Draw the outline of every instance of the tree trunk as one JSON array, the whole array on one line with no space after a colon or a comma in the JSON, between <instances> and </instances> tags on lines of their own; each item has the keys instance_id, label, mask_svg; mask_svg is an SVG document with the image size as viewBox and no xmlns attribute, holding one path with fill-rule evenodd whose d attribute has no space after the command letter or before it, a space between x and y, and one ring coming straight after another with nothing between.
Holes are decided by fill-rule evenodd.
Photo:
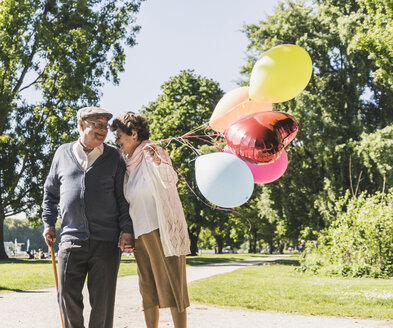
<instances>
[{"instance_id":1,"label":"tree trunk","mask_svg":"<svg viewBox=\"0 0 393 328\"><path fill-rule=\"evenodd\" d=\"M4 222L5 216L3 211L0 211L0 260L3 259L8 259L8 257L5 251L4 242Z\"/></svg>"},{"instance_id":2,"label":"tree trunk","mask_svg":"<svg viewBox=\"0 0 393 328\"><path fill-rule=\"evenodd\" d=\"M256 247L257 239L256 232L251 229L250 234L249 245L249 249L248 253L256 253Z\"/></svg>"},{"instance_id":3,"label":"tree trunk","mask_svg":"<svg viewBox=\"0 0 393 328\"><path fill-rule=\"evenodd\" d=\"M253 243L253 252L254 254L257 253L257 233L255 230L254 234Z\"/></svg>"},{"instance_id":4,"label":"tree trunk","mask_svg":"<svg viewBox=\"0 0 393 328\"><path fill-rule=\"evenodd\" d=\"M12 96L10 96L8 92L2 92L0 95L0 135L2 135L5 129L8 117L8 114L11 108Z\"/></svg>"},{"instance_id":5,"label":"tree trunk","mask_svg":"<svg viewBox=\"0 0 393 328\"><path fill-rule=\"evenodd\" d=\"M198 255L198 246L197 244L199 236L200 229L189 229L190 246L191 254L189 255L196 256Z\"/></svg>"},{"instance_id":6,"label":"tree trunk","mask_svg":"<svg viewBox=\"0 0 393 328\"><path fill-rule=\"evenodd\" d=\"M223 248L223 240L222 236L214 236L216 242L217 248L217 252L218 254L222 254Z\"/></svg>"}]
</instances>

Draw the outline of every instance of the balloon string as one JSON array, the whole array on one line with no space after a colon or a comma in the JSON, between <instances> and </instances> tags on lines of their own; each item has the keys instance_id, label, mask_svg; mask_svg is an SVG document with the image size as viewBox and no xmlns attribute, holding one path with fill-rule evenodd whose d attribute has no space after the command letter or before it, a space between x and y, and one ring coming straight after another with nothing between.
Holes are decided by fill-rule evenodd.
<instances>
[{"instance_id":1,"label":"balloon string","mask_svg":"<svg viewBox=\"0 0 393 328\"><path fill-rule=\"evenodd\" d=\"M223 133L216 133L212 134L207 133L207 130L210 129L208 123L205 123L199 127L183 135L182 137L193 138L197 138L201 140L209 143L215 146L217 146L217 144L226 144L223 142L218 140L219 137L223 137ZM191 134L201 130L203 130L204 134L202 135L193 135ZM212 141L208 141L200 137L206 137Z\"/></svg>"},{"instance_id":2,"label":"balloon string","mask_svg":"<svg viewBox=\"0 0 393 328\"><path fill-rule=\"evenodd\" d=\"M208 128L208 127L207 123L205 123L201 125L193 130L190 131L185 133L183 136L185 136L196 132L197 131Z\"/></svg>"},{"instance_id":3,"label":"balloon string","mask_svg":"<svg viewBox=\"0 0 393 328\"><path fill-rule=\"evenodd\" d=\"M200 156L200 152L194 147L192 145L188 139L193 138L209 143L219 148L216 144L225 144L225 142L219 141L217 139L224 136L221 133L207 134L205 130L209 128L205 124L191 131L190 131L179 137L174 137L167 139L163 139L156 141L151 142L150 146L154 151L154 158L152 155L152 161L158 164L163 164L170 165L178 175L180 175L186 185L196 198L204 204L209 207L215 210L227 211L230 212L235 213L243 217L242 214L234 210L217 206L213 206L209 204L199 197L193 189L189 184L184 176L169 163L169 161L164 161L157 151L152 145L159 145L163 148L168 147L172 141L176 141L192 150L195 155ZM191 134L203 129L206 133L201 135L195 135ZM166 147L163 146L163 143L167 143ZM197 160L196 159L190 160L192 161ZM209 140L203 139L208 138Z\"/></svg>"},{"instance_id":4,"label":"balloon string","mask_svg":"<svg viewBox=\"0 0 393 328\"><path fill-rule=\"evenodd\" d=\"M250 220L246 217L246 221L247 220L249 224L249 228L248 231L250 232L252 228L252 224Z\"/></svg>"},{"instance_id":5,"label":"balloon string","mask_svg":"<svg viewBox=\"0 0 393 328\"><path fill-rule=\"evenodd\" d=\"M219 142L218 140L214 139L207 135L184 135L180 137L174 137L167 139L163 139L156 141L152 141L152 144L161 144L165 142L167 143L166 147L162 148L167 148L170 144L172 141L176 141L185 146L189 148L198 156L200 155L200 151L199 151L194 147L192 145L187 139L194 138L205 142L217 147L217 148L221 148L217 145L222 144L226 144L223 142ZM222 136L219 134L215 134L211 136L218 136ZM203 139L207 137L209 140Z\"/></svg>"},{"instance_id":6,"label":"balloon string","mask_svg":"<svg viewBox=\"0 0 393 328\"><path fill-rule=\"evenodd\" d=\"M218 146L226 143L217 139L224 136L220 133L207 134L207 129L209 129L208 123L205 123L200 126L186 133L179 137L174 137L167 139L162 139L157 141L151 142L155 144L166 142L168 143L166 147L168 147L170 143L174 140L186 146L192 150L195 154L199 156L200 152L191 145L189 141L184 139L194 138L203 141L219 148L221 148ZM205 134L199 135L194 133L203 130ZM206 138L210 140L206 140Z\"/></svg>"},{"instance_id":7,"label":"balloon string","mask_svg":"<svg viewBox=\"0 0 393 328\"><path fill-rule=\"evenodd\" d=\"M154 156L150 155L153 162L159 165L163 164L171 166L176 173L181 176L187 186L197 199L207 206L215 210L219 210L232 212L237 214L241 216L243 216L242 214L234 210L226 208L224 208L216 206L212 206L204 201L204 200L200 198L189 184L183 175L177 170L173 168L173 167L168 160L166 161L165 162L158 152L157 149L150 144L147 147L151 148L154 153ZM161 146L163 149L162 145Z\"/></svg>"},{"instance_id":8,"label":"balloon string","mask_svg":"<svg viewBox=\"0 0 393 328\"><path fill-rule=\"evenodd\" d=\"M187 139L186 141L183 137L181 138L185 143L185 144L189 146L189 147L194 149L198 156L199 156L201 155L199 151L191 145L191 144Z\"/></svg>"}]
</instances>

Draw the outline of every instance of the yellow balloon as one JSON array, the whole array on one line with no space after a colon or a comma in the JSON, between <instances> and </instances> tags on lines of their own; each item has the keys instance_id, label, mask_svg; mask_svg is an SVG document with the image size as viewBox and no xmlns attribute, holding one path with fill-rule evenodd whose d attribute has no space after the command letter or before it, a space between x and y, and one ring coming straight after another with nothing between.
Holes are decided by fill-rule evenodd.
<instances>
[{"instance_id":1,"label":"yellow balloon","mask_svg":"<svg viewBox=\"0 0 393 328\"><path fill-rule=\"evenodd\" d=\"M312 71L312 62L308 53L302 48L295 45L285 44L273 48L262 54L255 64L251 73L249 92L250 98L255 101L277 103L287 101L297 96L307 85L311 77Z\"/></svg>"}]
</instances>

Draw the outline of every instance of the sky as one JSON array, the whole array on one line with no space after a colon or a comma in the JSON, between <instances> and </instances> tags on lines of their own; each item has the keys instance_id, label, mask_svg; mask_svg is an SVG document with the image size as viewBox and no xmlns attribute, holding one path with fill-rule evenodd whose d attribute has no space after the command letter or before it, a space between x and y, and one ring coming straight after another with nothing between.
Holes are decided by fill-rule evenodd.
<instances>
[{"instance_id":1,"label":"sky","mask_svg":"<svg viewBox=\"0 0 393 328\"><path fill-rule=\"evenodd\" d=\"M148 0L141 4L140 12L136 14L136 23L142 27L136 37L137 45L126 50L125 71L120 74L120 83L116 86L108 82L103 88L100 107L108 109L115 117L127 110L138 111L150 102L156 100L161 92L160 86L172 77L178 75L183 69L193 69L194 73L217 81L225 93L237 87L236 80L240 79L240 67L246 63L246 50L248 41L241 29L244 24L256 23L273 13L274 7L278 4L278 0ZM107 140L114 140L113 133L109 132ZM33 93L29 97L36 98L37 94ZM25 218L23 212L17 218Z\"/></svg>"},{"instance_id":2,"label":"sky","mask_svg":"<svg viewBox=\"0 0 393 328\"><path fill-rule=\"evenodd\" d=\"M222 89L227 92L237 87L236 82L240 77L240 67L246 63L246 49L248 41L241 29L244 24L252 24L264 19L266 15L272 14L274 7L278 4L278 0L146 0L142 4L139 12L136 16L136 23L142 27L136 38L138 45L126 50L125 72L120 74L120 84L116 86L110 83L106 84L102 90L103 94L99 105L111 112L116 116L127 110L138 111L150 102L156 100L161 92L160 86L171 78L179 74L182 69L193 69L195 74L217 81Z\"/></svg>"}]
</instances>

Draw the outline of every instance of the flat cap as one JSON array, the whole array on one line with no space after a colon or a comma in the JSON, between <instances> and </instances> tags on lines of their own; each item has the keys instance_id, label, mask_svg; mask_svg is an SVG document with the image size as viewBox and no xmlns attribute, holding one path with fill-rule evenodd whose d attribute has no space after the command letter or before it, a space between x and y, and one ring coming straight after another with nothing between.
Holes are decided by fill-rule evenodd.
<instances>
[{"instance_id":1,"label":"flat cap","mask_svg":"<svg viewBox=\"0 0 393 328\"><path fill-rule=\"evenodd\" d=\"M104 117L108 118L109 121L113 116L112 114L104 109L97 107L84 107L80 109L79 109L77 113L77 118L80 119L85 119L93 117Z\"/></svg>"}]
</instances>

